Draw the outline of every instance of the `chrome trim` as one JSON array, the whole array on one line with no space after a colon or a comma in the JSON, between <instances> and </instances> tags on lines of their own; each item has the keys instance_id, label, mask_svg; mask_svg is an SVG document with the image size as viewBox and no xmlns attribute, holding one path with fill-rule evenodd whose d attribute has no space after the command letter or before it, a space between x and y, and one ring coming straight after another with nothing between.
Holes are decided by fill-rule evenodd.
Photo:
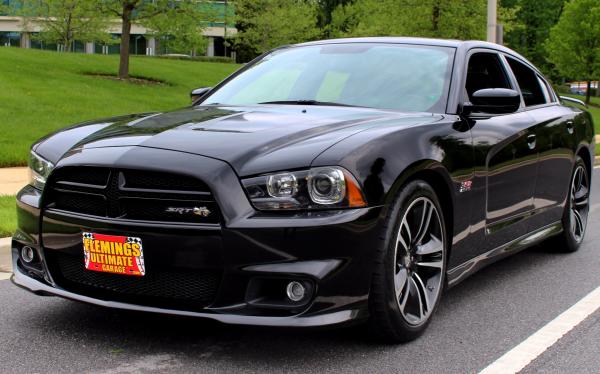
<instances>
[{"instance_id":1,"label":"chrome trim","mask_svg":"<svg viewBox=\"0 0 600 374\"><path fill-rule=\"evenodd\" d=\"M580 105L586 108L589 107L581 100L566 96L559 96L560 99L564 101L566 101Z\"/></svg>"}]
</instances>

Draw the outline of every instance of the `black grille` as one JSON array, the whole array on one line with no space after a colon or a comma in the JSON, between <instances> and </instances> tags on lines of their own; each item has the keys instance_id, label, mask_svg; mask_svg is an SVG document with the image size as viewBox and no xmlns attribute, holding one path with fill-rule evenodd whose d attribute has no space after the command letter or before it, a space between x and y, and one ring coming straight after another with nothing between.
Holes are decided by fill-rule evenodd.
<instances>
[{"instance_id":1,"label":"black grille","mask_svg":"<svg viewBox=\"0 0 600 374\"><path fill-rule=\"evenodd\" d=\"M179 191L207 191L209 190L205 183L190 177L184 176L177 176L177 178L162 173L141 171L137 170L129 170L124 173L125 177L125 187L130 188L140 188L144 189L151 185L156 190Z\"/></svg>"},{"instance_id":2,"label":"black grille","mask_svg":"<svg viewBox=\"0 0 600 374\"><path fill-rule=\"evenodd\" d=\"M96 297L100 297L117 301L131 302L155 306L174 307L190 306L195 308L208 306L215 298L220 283L221 275L218 271L193 271L187 270L163 271L147 268L147 274L141 277L98 272L85 269L83 257L64 254L56 254L49 260L55 263L53 275L58 284L65 289Z\"/></svg>"},{"instance_id":3,"label":"black grille","mask_svg":"<svg viewBox=\"0 0 600 374\"><path fill-rule=\"evenodd\" d=\"M189 176L151 171L111 169L96 167L66 167L56 171L48 183L48 192L46 202L46 208L101 217L119 218L132 220L210 224L219 223L218 207L208 186L202 181Z\"/></svg>"}]
</instances>

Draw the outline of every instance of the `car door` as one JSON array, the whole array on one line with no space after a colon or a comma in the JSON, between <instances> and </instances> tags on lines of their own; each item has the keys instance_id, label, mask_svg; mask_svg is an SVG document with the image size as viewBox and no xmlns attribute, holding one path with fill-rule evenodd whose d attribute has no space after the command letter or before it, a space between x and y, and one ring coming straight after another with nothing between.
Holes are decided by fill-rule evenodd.
<instances>
[{"instance_id":1,"label":"car door","mask_svg":"<svg viewBox=\"0 0 600 374\"><path fill-rule=\"evenodd\" d=\"M526 112L533 118L539 156L537 175L537 181L534 194L534 213L529 221L529 231L535 230L560 220L563 212L563 204L568 192L571 170L573 166L575 142L574 119L573 111L560 105L556 96L546 81L535 71L524 62L510 56L505 56L512 72L522 93Z\"/></svg>"},{"instance_id":2,"label":"car door","mask_svg":"<svg viewBox=\"0 0 600 374\"><path fill-rule=\"evenodd\" d=\"M474 233L481 244L476 252L483 253L507 243L527 233L527 216L534 208L533 200L536 182L538 152L533 120L521 103L521 109L514 113L497 115L482 113L474 113L469 116L473 140L477 185L485 186L473 219L476 229ZM506 61L499 53L489 50L474 50L469 57L465 88L467 101L475 91L485 88L506 88L518 90L516 83L508 71Z\"/></svg>"}]
</instances>

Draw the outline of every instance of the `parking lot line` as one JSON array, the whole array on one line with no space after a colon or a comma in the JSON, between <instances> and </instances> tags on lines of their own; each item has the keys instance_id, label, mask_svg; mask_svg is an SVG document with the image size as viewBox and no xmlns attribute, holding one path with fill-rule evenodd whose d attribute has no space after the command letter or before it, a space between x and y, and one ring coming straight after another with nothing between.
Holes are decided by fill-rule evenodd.
<instances>
[{"instance_id":1,"label":"parking lot line","mask_svg":"<svg viewBox=\"0 0 600 374\"><path fill-rule=\"evenodd\" d=\"M517 373L523 369L536 358L553 345L562 337L583 321L590 315L600 308L600 287L598 287L546 325L484 369L480 373L484 374L501 373Z\"/></svg>"}]
</instances>

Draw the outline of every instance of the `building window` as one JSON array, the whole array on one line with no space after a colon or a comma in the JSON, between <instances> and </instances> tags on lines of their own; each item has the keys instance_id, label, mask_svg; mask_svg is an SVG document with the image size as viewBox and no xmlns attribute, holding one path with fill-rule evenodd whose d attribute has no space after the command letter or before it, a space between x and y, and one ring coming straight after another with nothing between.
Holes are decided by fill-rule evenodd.
<instances>
[{"instance_id":1,"label":"building window","mask_svg":"<svg viewBox=\"0 0 600 374\"><path fill-rule=\"evenodd\" d=\"M21 36L20 33L16 32L0 32L0 46L19 47L20 47Z\"/></svg>"}]
</instances>

